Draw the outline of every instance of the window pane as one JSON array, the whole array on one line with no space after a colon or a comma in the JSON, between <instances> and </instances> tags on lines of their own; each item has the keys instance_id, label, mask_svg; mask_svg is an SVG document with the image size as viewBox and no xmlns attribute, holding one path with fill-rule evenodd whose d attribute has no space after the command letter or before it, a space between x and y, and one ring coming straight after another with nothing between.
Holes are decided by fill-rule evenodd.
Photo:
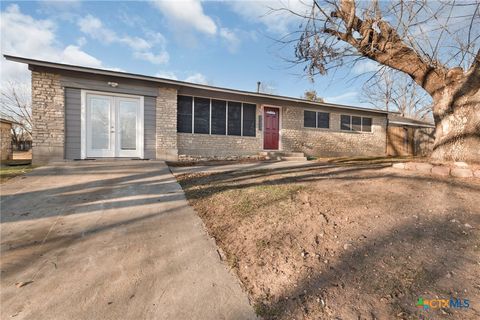
<instances>
[{"instance_id":1,"label":"window pane","mask_svg":"<svg viewBox=\"0 0 480 320\"><path fill-rule=\"evenodd\" d=\"M194 100L194 133L201 133L208 134L210 126L210 99L203 98L199 98L195 97Z\"/></svg>"},{"instance_id":2,"label":"window pane","mask_svg":"<svg viewBox=\"0 0 480 320\"><path fill-rule=\"evenodd\" d=\"M355 131L361 131L361 117L359 117L353 116L352 119L352 129Z\"/></svg>"},{"instance_id":3,"label":"window pane","mask_svg":"<svg viewBox=\"0 0 480 320\"><path fill-rule=\"evenodd\" d=\"M371 129L372 123L372 118L362 118L362 131L371 132L372 132L372 127Z\"/></svg>"},{"instance_id":4,"label":"window pane","mask_svg":"<svg viewBox=\"0 0 480 320\"><path fill-rule=\"evenodd\" d=\"M241 103L237 102L228 102L228 135L241 135Z\"/></svg>"},{"instance_id":5,"label":"window pane","mask_svg":"<svg viewBox=\"0 0 480 320\"><path fill-rule=\"evenodd\" d=\"M317 120L318 128L329 128L329 118L330 114L328 113L322 112L318 112L317 114L318 122Z\"/></svg>"},{"instance_id":6,"label":"window pane","mask_svg":"<svg viewBox=\"0 0 480 320\"><path fill-rule=\"evenodd\" d=\"M341 115L341 130L346 130L350 131L351 130L350 125L350 116L348 115Z\"/></svg>"},{"instance_id":7,"label":"window pane","mask_svg":"<svg viewBox=\"0 0 480 320\"><path fill-rule=\"evenodd\" d=\"M315 128L316 126L316 121L315 116L316 118L316 112L305 110L304 111L304 127L308 127Z\"/></svg>"},{"instance_id":8,"label":"window pane","mask_svg":"<svg viewBox=\"0 0 480 320\"><path fill-rule=\"evenodd\" d=\"M256 105L254 104L243 104L243 136L255 136L256 134L255 129L256 125L255 120L256 122Z\"/></svg>"},{"instance_id":9,"label":"window pane","mask_svg":"<svg viewBox=\"0 0 480 320\"><path fill-rule=\"evenodd\" d=\"M110 149L110 99L101 97L92 97L90 100L90 117L92 132L92 149L99 150L106 149Z\"/></svg>"},{"instance_id":10,"label":"window pane","mask_svg":"<svg viewBox=\"0 0 480 320\"><path fill-rule=\"evenodd\" d=\"M136 126L137 122L137 110L138 102L130 100L119 100L119 109L120 143L120 148L123 150L136 150L137 130Z\"/></svg>"},{"instance_id":11,"label":"window pane","mask_svg":"<svg viewBox=\"0 0 480 320\"><path fill-rule=\"evenodd\" d=\"M211 121L212 121L211 128L211 133L214 134L225 135L226 133L226 101L216 100L212 100L212 112Z\"/></svg>"},{"instance_id":12,"label":"window pane","mask_svg":"<svg viewBox=\"0 0 480 320\"><path fill-rule=\"evenodd\" d=\"M192 133L192 97L184 96L177 96L177 131L180 132Z\"/></svg>"}]
</instances>

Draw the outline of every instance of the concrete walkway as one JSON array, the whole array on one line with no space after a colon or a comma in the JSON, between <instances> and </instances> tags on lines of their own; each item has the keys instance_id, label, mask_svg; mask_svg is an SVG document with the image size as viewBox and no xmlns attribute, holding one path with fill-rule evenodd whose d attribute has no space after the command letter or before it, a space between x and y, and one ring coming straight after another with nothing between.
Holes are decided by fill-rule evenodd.
<instances>
[{"instance_id":1,"label":"concrete walkway","mask_svg":"<svg viewBox=\"0 0 480 320\"><path fill-rule=\"evenodd\" d=\"M163 162L143 161L88 162L65 163L36 169L25 177L16 178L2 185L1 214L1 319L16 319L255 319L254 312L236 278L220 260L215 245L204 230L202 222L187 203L183 192Z\"/></svg>"}]
</instances>

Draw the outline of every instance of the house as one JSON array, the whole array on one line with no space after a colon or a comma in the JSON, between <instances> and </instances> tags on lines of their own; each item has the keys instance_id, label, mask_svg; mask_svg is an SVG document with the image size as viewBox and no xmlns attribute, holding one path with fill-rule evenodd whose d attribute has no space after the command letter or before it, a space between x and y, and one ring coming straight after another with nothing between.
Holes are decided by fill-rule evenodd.
<instances>
[{"instance_id":1,"label":"house","mask_svg":"<svg viewBox=\"0 0 480 320\"><path fill-rule=\"evenodd\" d=\"M4 118L0 118L0 133L1 155L1 159L2 161L7 160L11 160L12 158L12 126L15 122L12 121Z\"/></svg>"},{"instance_id":2,"label":"house","mask_svg":"<svg viewBox=\"0 0 480 320\"><path fill-rule=\"evenodd\" d=\"M431 123L414 119L403 117L397 114L390 113L388 116L387 139L387 156L427 156L432 150L434 139L435 126Z\"/></svg>"},{"instance_id":3,"label":"house","mask_svg":"<svg viewBox=\"0 0 480 320\"><path fill-rule=\"evenodd\" d=\"M302 152L306 155L319 156L382 156L386 154L388 113L384 111L320 102L307 101L303 99L230 89L122 72L69 65L5 55L5 59L27 64L32 72L33 136L33 162L43 162L66 159L113 158L119 157L170 160L186 158L222 158L255 156L264 151Z\"/></svg>"}]
</instances>

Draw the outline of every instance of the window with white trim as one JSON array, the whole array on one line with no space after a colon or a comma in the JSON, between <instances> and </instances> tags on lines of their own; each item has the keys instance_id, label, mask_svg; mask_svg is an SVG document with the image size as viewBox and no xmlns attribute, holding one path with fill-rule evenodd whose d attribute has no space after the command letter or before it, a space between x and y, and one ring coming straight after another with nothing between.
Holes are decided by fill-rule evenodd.
<instances>
[{"instance_id":1,"label":"window with white trim","mask_svg":"<svg viewBox=\"0 0 480 320\"><path fill-rule=\"evenodd\" d=\"M177 132L204 134L226 135L245 136L256 137L256 105L247 103L188 96L178 95L177 100Z\"/></svg>"},{"instance_id":2,"label":"window with white trim","mask_svg":"<svg viewBox=\"0 0 480 320\"><path fill-rule=\"evenodd\" d=\"M340 120L340 129L344 131L370 132L372 132L372 118L368 117L363 117L347 115L341 115Z\"/></svg>"},{"instance_id":3,"label":"window with white trim","mask_svg":"<svg viewBox=\"0 0 480 320\"><path fill-rule=\"evenodd\" d=\"M304 110L304 127L309 128L320 128L329 129L330 113L326 112L321 112L306 110Z\"/></svg>"}]
</instances>

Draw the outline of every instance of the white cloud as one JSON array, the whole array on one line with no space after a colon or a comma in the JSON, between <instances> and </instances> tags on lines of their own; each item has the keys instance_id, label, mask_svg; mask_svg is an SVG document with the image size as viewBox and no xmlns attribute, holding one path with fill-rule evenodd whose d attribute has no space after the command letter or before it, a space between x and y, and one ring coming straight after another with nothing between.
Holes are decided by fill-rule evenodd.
<instances>
[{"instance_id":1,"label":"white cloud","mask_svg":"<svg viewBox=\"0 0 480 320\"><path fill-rule=\"evenodd\" d=\"M149 32L148 39L135 36L120 36L114 31L104 26L101 20L91 15L88 15L78 20L78 26L82 32L99 41L107 44L116 43L125 45L132 49L135 58L147 61L154 64L162 64L167 63L169 59L169 55L165 48L166 41L160 33Z\"/></svg>"},{"instance_id":2,"label":"white cloud","mask_svg":"<svg viewBox=\"0 0 480 320\"><path fill-rule=\"evenodd\" d=\"M203 74L199 73L195 73L195 74L189 76L183 81L189 82L201 84L206 84L208 83L207 79Z\"/></svg>"},{"instance_id":3,"label":"white cloud","mask_svg":"<svg viewBox=\"0 0 480 320\"><path fill-rule=\"evenodd\" d=\"M157 73L156 72L155 77L163 78L167 79L178 80L178 78L174 72L168 71L161 71Z\"/></svg>"},{"instance_id":4,"label":"white cloud","mask_svg":"<svg viewBox=\"0 0 480 320\"><path fill-rule=\"evenodd\" d=\"M96 58L88 54L83 51L77 46L73 45L68 45L63 51L60 60L66 63L73 64L80 64L95 67L100 67L102 64L102 62ZM78 62L81 61L81 63Z\"/></svg>"},{"instance_id":5,"label":"white cloud","mask_svg":"<svg viewBox=\"0 0 480 320\"><path fill-rule=\"evenodd\" d=\"M236 34L234 32L227 28L221 28L219 33L222 38L227 42L227 46L229 51L234 52L237 50L240 44L240 40Z\"/></svg>"},{"instance_id":6,"label":"white cloud","mask_svg":"<svg viewBox=\"0 0 480 320\"><path fill-rule=\"evenodd\" d=\"M298 24L303 20L301 18L285 10L278 10L281 9L288 9L299 14L304 14L311 9L311 1L307 0L288 0L284 1L263 0L259 1L248 1L248 4L241 1L227 1L232 10L247 20L264 24L268 32L284 35L294 28L298 28Z\"/></svg>"},{"instance_id":7,"label":"white cloud","mask_svg":"<svg viewBox=\"0 0 480 320\"><path fill-rule=\"evenodd\" d=\"M336 96L326 97L325 100L328 103L346 104L347 105L358 104L357 102L358 92L356 91L350 91Z\"/></svg>"},{"instance_id":8,"label":"white cloud","mask_svg":"<svg viewBox=\"0 0 480 320\"><path fill-rule=\"evenodd\" d=\"M217 26L212 18L211 18L204 13L200 0L186 0L176 1L154 0L153 5L160 10L164 16L176 23L189 25L199 31L207 34L214 35L217 33Z\"/></svg>"},{"instance_id":9,"label":"white cloud","mask_svg":"<svg viewBox=\"0 0 480 320\"><path fill-rule=\"evenodd\" d=\"M83 37L78 38L76 41L77 45L80 47L84 46L87 42L86 38L82 36Z\"/></svg>"},{"instance_id":10,"label":"white cloud","mask_svg":"<svg viewBox=\"0 0 480 320\"><path fill-rule=\"evenodd\" d=\"M184 78L183 81L201 84L208 84L209 82L206 77L206 76L198 72L189 75ZM179 80L179 78L175 72L169 71L161 71L157 73L156 72L155 77L156 77L174 80Z\"/></svg>"},{"instance_id":11,"label":"white cloud","mask_svg":"<svg viewBox=\"0 0 480 320\"><path fill-rule=\"evenodd\" d=\"M102 62L98 59L81 50L79 46L71 45L64 47L58 42L55 32L57 27L54 22L50 20L38 20L22 13L17 5L13 4L7 7L1 14L0 27L2 53L27 57L36 59L67 63L95 67L102 67ZM2 58L1 61L1 79L2 83L8 81L29 82L29 72L25 65L8 61Z\"/></svg>"},{"instance_id":12,"label":"white cloud","mask_svg":"<svg viewBox=\"0 0 480 320\"><path fill-rule=\"evenodd\" d=\"M181 33L181 38L187 45L191 45L197 42L197 37L188 33L192 30L200 32L209 36L216 36L223 40L227 48L231 52L235 52L240 45L241 41L239 35L242 31L234 31L226 27L222 27L220 23L215 22L213 18L205 14L201 0L182 0L176 1L154 0L151 4L160 11L171 24L175 31ZM192 39L184 40L189 37Z\"/></svg>"},{"instance_id":13,"label":"white cloud","mask_svg":"<svg viewBox=\"0 0 480 320\"><path fill-rule=\"evenodd\" d=\"M382 66L376 62L372 60L362 60L358 62L353 66L352 71L353 73L358 75L369 72L375 72L379 71Z\"/></svg>"}]
</instances>

